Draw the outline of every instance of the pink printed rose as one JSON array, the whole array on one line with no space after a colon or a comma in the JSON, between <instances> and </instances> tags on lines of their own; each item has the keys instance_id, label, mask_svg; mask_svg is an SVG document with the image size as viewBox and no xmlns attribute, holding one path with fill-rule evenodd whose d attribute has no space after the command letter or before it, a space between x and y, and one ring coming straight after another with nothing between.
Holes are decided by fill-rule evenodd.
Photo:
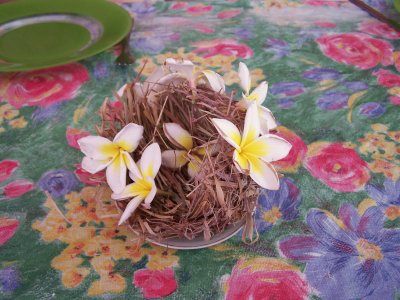
<instances>
[{"instance_id":1,"label":"pink printed rose","mask_svg":"<svg viewBox=\"0 0 400 300\"><path fill-rule=\"evenodd\" d=\"M365 21L359 25L359 30L369 34L374 35L378 37L389 39L400 39L400 32L394 29L387 24L379 21L374 20L372 21Z\"/></svg>"},{"instance_id":2,"label":"pink printed rose","mask_svg":"<svg viewBox=\"0 0 400 300\"><path fill-rule=\"evenodd\" d=\"M18 161L12 160L2 160L4 161L0 161L0 182L4 181L11 177L11 176L19 166L20 165Z\"/></svg>"},{"instance_id":3,"label":"pink printed rose","mask_svg":"<svg viewBox=\"0 0 400 300\"><path fill-rule=\"evenodd\" d=\"M213 6L212 5L196 4L198 5L191 6L186 9L187 12L193 15L198 15L207 13L213 10Z\"/></svg>"},{"instance_id":4,"label":"pink printed rose","mask_svg":"<svg viewBox=\"0 0 400 300\"><path fill-rule=\"evenodd\" d=\"M261 257L257 257L248 260L240 259L234 267L231 273L228 277L223 279L223 284L226 300L240 300L244 299L263 300L287 300L285 299L298 300L307 299L310 289L302 274L297 267L289 264L285 261L281 259Z\"/></svg>"},{"instance_id":5,"label":"pink printed rose","mask_svg":"<svg viewBox=\"0 0 400 300\"><path fill-rule=\"evenodd\" d=\"M324 54L333 60L337 62L355 66L356 67L362 69L369 69L381 64L385 66L393 64L393 49L391 44L383 40L373 38L368 35L361 33L346 33L344 34L337 34L325 35L316 39L316 41Z\"/></svg>"},{"instance_id":6,"label":"pink printed rose","mask_svg":"<svg viewBox=\"0 0 400 300\"><path fill-rule=\"evenodd\" d=\"M24 106L35 106L46 107L59 102L69 100L75 97L82 84L90 78L87 70L83 65L76 63L44 69L25 72L19 72L11 74L7 73L0 74L0 82L4 81L0 89L0 101L7 101L16 108Z\"/></svg>"},{"instance_id":7,"label":"pink printed rose","mask_svg":"<svg viewBox=\"0 0 400 300\"><path fill-rule=\"evenodd\" d=\"M164 297L169 295L173 293L177 288L177 283L175 278L175 274L172 268L167 268L163 270L157 270L143 269L137 270L134 274L133 282L136 287L141 289L145 298L151 299Z\"/></svg>"},{"instance_id":8,"label":"pink printed rose","mask_svg":"<svg viewBox=\"0 0 400 300\"><path fill-rule=\"evenodd\" d=\"M76 169L74 172L75 174L82 183L89 185L95 185L95 186L106 182L106 175L105 170L92 174L86 171L82 168L81 164L77 164L79 165L75 165Z\"/></svg>"},{"instance_id":9,"label":"pink printed rose","mask_svg":"<svg viewBox=\"0 0 400 300\"><path fill-rule=\"evenodd\" d=\"M285 158L278 161L273 162L273 165L281 172L285 172L296 173L307 151L307 146L299 136L295 133L289 129L283 126L278 126L276 134L291 143L292 147L289 153Z\"/></svg>"},{"instance_id":10,"label":"pink printed rose","mask_svg":"<svg viewBox=\"0 0 400 300\"><path fill-rule=\"evenodd\" d=\"M241 9L228 9L230 10L225 10L218 13L217 16L220 19L229 19L237 16L241 14Z\"/></svg>"},{"instance_id":11,"label":"pink printed rose","mask_svg":"<svg viewBox=\"0 0 400 300\"><path fill-rule=\"evenodd\" d=\"M228 39L224 40L217 39L215 40L195 42L191 45L197 48L192 52L198 53L202 53L204 58L212 57L218 55L231 56L235 56L239 58L249 58L253 56L253 50L248 46L244 44L238 43L237 41Z\"/></svg>"},{"instance_id":12,"label":"pink printed rose","mask_svg":"<svg viewBox=\"0 0 400 300\"><path fill-rule=\"evenodd\" d=\"M366 162L361 159L357 152L353 149L348 147L341 143L316 142L308 146L308 152L304 161L304 165L312 175L336 191L343 192L353 192L361 190L368 181L370 177L369 171Z\"/></svg>"},{"instance_id":13,"label":"pink printed rose","mask_svg":"<svg viewBox=\"0 0 400 300\"><path fill-rule=\"evenodd\" d=\"M400 86L400 75L395 74L387 70L382 69L378 69L380 70L373 72L373 76L377 76L377 80L378 84L385 87L389 87Z\"/></svg>"},{"instance_id":14,"label":"pink printed rose","mask_svg":"<svg viewBox=\"0 0 400 300\"><path fill-rule=\"evenodd\" d=\"M20 224L20 222L16 219L12 219L1 217L0 218L0 247L4 244L14 235Z\"/></svg>"},{"instance_id":15,"label":"pink printed rose","mask_svg":"<svg viewBox=\"0 0 400 300\"><path fill-rule=\"evenodd\" d=\"M72 128L68 127L66 131L66 138L69 146L71 146L71 147L79 150L80 148L77 142L79 139L90 135L90 133L86 131L76 128Z\"/></svg>"}]
</instances>

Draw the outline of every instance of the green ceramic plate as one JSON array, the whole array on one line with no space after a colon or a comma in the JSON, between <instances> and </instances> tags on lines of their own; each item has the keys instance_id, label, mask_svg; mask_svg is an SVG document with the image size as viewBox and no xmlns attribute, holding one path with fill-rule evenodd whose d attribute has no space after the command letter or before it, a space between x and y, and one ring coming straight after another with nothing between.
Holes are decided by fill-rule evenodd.
<instances>
[{"instance_id":1,"label":"green ceramic plate","mask_svg":"<svg viewBox=\"0 0 400 300\"><path fill-rule=\"evenodd\" d=\"M19 0L0 5L0 72L38 69L67 63L88 57L103 51L117 43L127 35L132 26L132 18L124 9L115 4L102 0Z\"/></svg>"},{"instance_id":2,"label":"green ceramic plate","mask_svg":"<svg viewBox=\"0 0 400 300\"><path fill-rule=\"evenodd\" d=\"M394 0L394 4L395 8L399 13L400 11L400 0Z\"/></svg>"}]
</instances>

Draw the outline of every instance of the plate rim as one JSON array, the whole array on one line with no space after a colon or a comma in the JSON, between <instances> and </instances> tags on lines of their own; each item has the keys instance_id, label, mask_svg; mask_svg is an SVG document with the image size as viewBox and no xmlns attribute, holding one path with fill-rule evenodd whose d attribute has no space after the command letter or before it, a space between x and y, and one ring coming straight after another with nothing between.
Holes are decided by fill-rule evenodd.
<instances>
[{"instance_id":1,"label":"plate rim","mask_svg":"<svg viewBox=\"0 0 400 300\"><path fill-rule=\"evenodd\" d=\"M129 14L129 12L119 5L105 0L16 0L18 1L6 3L1 5L0 22L2 24L15 20L36 15L55 14L77 14L88 17L93 18L103 25L105 33L99 40L79 54L75 56L55 59L57 60L29 63L22 63L18 66L14 65L8 66L6 65L0 66L0 72L11 72L37 70L58 66L78 61L92 56L102 52L108 49L122 40L129 32L133 26L134 22L134 17ZM110 26L108 22L114 19L122 20L117 24L118 33L115 29L116 22ZM89 13L90 6L97 5L97 7L103 7L99 10L95 9ZM101 14L106 8L110 8L111 13L104 15ZM16 64L19 62L11 62Z\"/></svg>"}]
</instances>

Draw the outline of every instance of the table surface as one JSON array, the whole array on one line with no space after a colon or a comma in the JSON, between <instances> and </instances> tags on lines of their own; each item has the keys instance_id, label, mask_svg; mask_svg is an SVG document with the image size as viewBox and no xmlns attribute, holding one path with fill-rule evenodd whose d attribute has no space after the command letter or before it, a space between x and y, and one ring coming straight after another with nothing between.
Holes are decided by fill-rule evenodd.
<instances>
[{"instance_id":1,"label":"table surface","mask_svg":"<svg viewBox=\"0 0 400 300\"><path fill-rule=\"evenodd\" d=\"M400 33L377 21L347 1L306 0L302 1L276 0L195 2L133 1L121 4L136 18L136 26L130 42L138 62L127 68L116 67L113 62L119 49L113 49L79 62L44 70L0 75L0 298L25 299L81 299L85 298L132 299L163 297L170 299L327 299L396 299L400 285L400 133L399 128L400 74ZM133 78L147 59L143 74L147 75L168 57L183 57L191 60L202 68L210 68L222 74L229 89L238 89L237 64L242 60L250 67L254 85L268 79L270 87L265 105L272 110L280 124L276 133L292 142L293 148L288 157L274 165L285 175L278 191L262 191L256 216L260 240L252 245L243 244L239 236L213 248L193 251L176 251L150 245L135 248L137 241L126 227L116 227L115 208L109 203L107 194L96 194L95 182L80 168L81 155L76 140L93 132L98 117L95 113L104 99L128 80ZM369 2L381 7L390 3L383 0Z\"/></svg>"}]
</instances>

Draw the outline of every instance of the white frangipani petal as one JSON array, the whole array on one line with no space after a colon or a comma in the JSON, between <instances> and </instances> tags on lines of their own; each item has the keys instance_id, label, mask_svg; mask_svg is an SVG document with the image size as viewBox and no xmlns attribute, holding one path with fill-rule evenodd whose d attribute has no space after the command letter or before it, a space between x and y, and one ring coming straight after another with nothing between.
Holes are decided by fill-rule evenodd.
<instances>
[{"instance_id":1,"label":"white frangipani petal","mask_svg":"<svg viewBox=\"0 0 400 300\"><path fill-rule=\"evenodd\" d=\"M125 210L121 216L119 221L118 224L119 225L120 225L130 218L129 217L134 213L134 212L143 200L143 197L139 196L138 196L130 200L130 201L126 207Z\"/></svg>"},{"instance_id":2,"label":"white frangipani petal","mask_svg":"<svg viewBox=\"0 0 400 300\"><path fill-rule=\"evenodd\" d=\"M225 92L225 86L223 78L217 73L213 71L209 70L206 70L202 72L202 73L207 80L208 84L212 90L219 93L222 92L222 93Z\"/></svg>"},{"instance_id":3,"label":"white frangipani petal","mask_svg":"<svg viewBox=\"0 0 400 300\"><path fill-rule=\"evenodd\" d=\"M84 157L81 165L84 170L92 174L94 174L106 168L112 161L112 159L99 160L95 160L88 157Z\"/></svg>"},{"instance_id":4,"label":"white frangipani petal","mask_svg":"<svg viewBox=\"0 0 400 300\"><path fill-rule=\"evenodd\" d=\"M127 86L127 84L125 84L115 93L120 97L122 97L125 90Z\"/></svg>"},{"instance_id":5,"label":"white frangipani petal","mask_svg":"<svg viewBox=\"0 0 400 300\"><path fill-rule=\"evenodd\" d=\"M249 161L250 169L250 177L259 185L264 188L271 190L279 190L279 179L278 175L273 166L268 163L256 158L250 157Z\"/></svg>"},{"instance_id":6,"label":"white frangipani petal","mask_svg":"<svg viewBox=\"0 0 400 300\"><path fill-rule=\"evenodd\" d=\"M187 60L176 60L172 58L168 58L165 63L167 67L169 67L170 71L174 73L179 73L188 80L192 87L194 83L194 65L191 61Z\"/></svg>"},{"instance_id":7,"label":"white frangipani petal","mask_svg":"<svg viewBox=\"0 0 400 300\"><path fill-rule=\"evenodd\" d=\"M148 177L154 178L158 172L161 165L161 153L160 146L156 143L152 143L154 144L149 145L144 151L138 164L143 178Z\"/></svg>"},{"instance_id":8,"label":"white frangipani petal","mask_svg":"<svg viewBox=\"0 0 400 300\"><path fill-rule=\"evenodd\" d=\"M115 137L113 141L113 143L114 143L124 150L128 152L132 152L136 149L139 144L139 143L143 136L143 132L144 130L143 126L133 123L129 123L121 130L118 133Z\"/></svg>"},{"instance_id":9,"label":"white frangipani petal","mask_svg":"<svg viewBox=\"0 0 400 300\"><path fill-rule=\"evenodd\" d=\"M260 122L260 129L262 134L268 134L270 130L272 130L276 129L277 125L276 121L272 113L268 108L261 106L259 106L258 109L259 118Z\"/></svg>"},{"instance_id":10,"label":"white frangipani petal","mask_svg":"<svg viewBox=\"0 0 400 300\"><path fill-rule=\"evenodd\" d=\"M110 187L114 193L119 193L123 191L126 185L126 178L127 168L125 164L121 155L118 155L111 163L107 168L106 173L107 182Z\"/></svg>"},{"instance_id":11,"label":"white frangipani petal","mask_svg":"<svg viewBox=\"0 0 400 300\"><path fill-rule=\"evenodd\" d=\"M260 133L260 125L258 113L258 108L256 104L255 103L249 107L246 114L245 119L244 126L241 143L240 146L243 147L259 137Z\"/></svg>"},{"instance_id":12,"label":"white frangipani petal","mask_svg":"<svg viewBox=\"0 0 400 300\"><path fill-rule=\"evenodd\" d=\"M189 150L193 147L193 139L189 132L183 128L178 124L174 123L164 123L163 126L163 130L168 139L176 146L184 149Z\"/></svg>"},{"instance_id":13,"label":"white frangipani petal","mask_svg":"<svg viewBox=\"0 0 400 300\"><path fill-rule=\"evenodd\" d=\"M249 71L247 67L244 63L240 62L239 65L239 69L238 71L240 80L240 84L242 88L245 92L245 95L249 95L249 93L251 85L251 79Z\"/></svg>"},{"instance_id":14,"label":"white frangipani petal","mask_svg":"<svg viewBox=\"0 0 400 300\"><path fill-rule=\"evenodd\" d=\"M237 127L231 122L227 120L223 119L212 118L212 122L215 127L220 135L231 145L237 149L240 147L241 141L241 136L239 131Z\"/></svg>"},{"instance_id":15,"label":"white frangipani petal","mask_svg":"<svg viewBox=\"0 0 400 300\"><path fill-rule=\"evenodd\" d=\"M78 142L80 149L87 157L98 160L102 160L115 157L118 153L118 148L112 142L107 139L103 137L97 136L89 136L81 138Z\"/></svg>"},{"instance_id":16,"label":"white frangipani petal","mask_svg":"<svg viewBox=\"0 0 400 300\"><path fill-rule=\"evenodd\" d=\"M265 100L267 96L268 90L268 83L265 81L263 81L254 89L248 97L245 97L249 100L254 101L259 105L263 105L262 104Z\"/></svg>"},{"instance_id":17,"label":"white frangipani petal","mask_svg":"<svg viewBox=\"0 0 400 300\"><path fill-rule=\"evenodd\" d=\"M146 181L151 184L151 189L148 193L145 199L144 200L144 204L143 204L148 210L150 207L150 205L153 200L154 199L156 195L157 189L154 179L150 177L148 177L147 176Z\"/></svg>"},{"instance_id":18,"label":"white frangipani petal","mask_svg":"<svg viewBox=\"0 0 400 300\"><path fill-rule=\"evenodd\" d=\"M167 150L162 153L162 164L165 166L169 168L176 169L181 167L187 164L188 160L186 156L187 152L188 151L182 150Z\"/></svg>"}]
</instances>

